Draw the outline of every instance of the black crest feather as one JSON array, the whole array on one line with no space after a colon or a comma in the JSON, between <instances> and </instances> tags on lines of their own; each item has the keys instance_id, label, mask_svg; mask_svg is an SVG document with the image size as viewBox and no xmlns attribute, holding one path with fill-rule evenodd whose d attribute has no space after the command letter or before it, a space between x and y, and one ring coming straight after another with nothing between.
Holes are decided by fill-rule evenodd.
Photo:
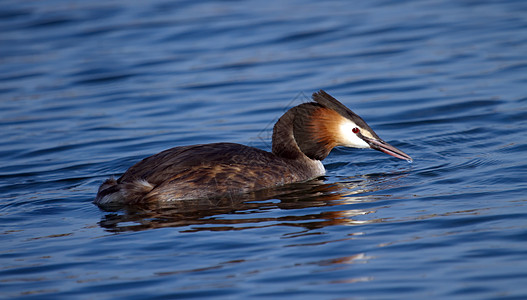
<instances>
[{"instance_id":1,"label":"black crest feather","mask_svg":"<svg viewBox=\"0 0 527 300\"><path fill-rule=\"evenodd\" d=\"M356 124L362 128L367 129L375 135L375 134L363 119L348 108L343 104L323 90L319 90L319 91L312 94L312 99L316 102L325 107L333 110L338 113L342 116L353 121Z\"/></svg>"}]
</instances>

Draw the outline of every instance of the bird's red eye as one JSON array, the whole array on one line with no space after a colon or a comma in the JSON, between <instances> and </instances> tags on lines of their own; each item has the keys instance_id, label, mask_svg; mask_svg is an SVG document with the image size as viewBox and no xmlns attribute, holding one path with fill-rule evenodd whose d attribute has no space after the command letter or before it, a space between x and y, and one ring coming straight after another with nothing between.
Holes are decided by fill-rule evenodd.
<instances>
[{"instance_id":1,"label":"bird's red eye","mask_svg":"<svg viewBox=\"0 0 527 300\"><path fill-rule=\"evenodd\" d=\"M352 132L356 134L360 132L360 131L358 127L354 127L352 130Z\"/></svg>"}]
</instances>

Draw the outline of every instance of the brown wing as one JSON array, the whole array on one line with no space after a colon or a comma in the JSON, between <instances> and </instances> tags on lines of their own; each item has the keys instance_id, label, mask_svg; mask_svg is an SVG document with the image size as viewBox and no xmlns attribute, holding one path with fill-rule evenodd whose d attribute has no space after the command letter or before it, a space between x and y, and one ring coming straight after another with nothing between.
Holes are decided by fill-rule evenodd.
<instances>
[{"instance_id":1,"label":"brown wing","mask_svg":"<svg viewBox=\"0 0 527 300\"><path fill-rule=\"evenodd\" d=\"M171 199L190 199L211 197L223 194L240 193L288 183L306 179L297 176L289 163L277 157L272 153L239 144L227 143L216 143L172 148L149 157L131 167L122 177L118 179L118 183L129 183L139 180L146 180L155 187L144 197L148 200L167 201Z\"/></svg>"}]
</instances>

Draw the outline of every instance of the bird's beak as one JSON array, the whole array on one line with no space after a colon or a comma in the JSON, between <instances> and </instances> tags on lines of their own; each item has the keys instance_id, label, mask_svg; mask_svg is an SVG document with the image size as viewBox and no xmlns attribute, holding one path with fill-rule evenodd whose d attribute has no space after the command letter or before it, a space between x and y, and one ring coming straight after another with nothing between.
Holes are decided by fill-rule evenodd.
<instances>
[{"instance_id":1,"label":"bird's beak","mask_svg":"<svg viewBox=\"0 0 527 300\"><path fill-rule=\"evenodd\" d=\"M382 140L378 139L374 139L362 136L363 140L367 143L368 143L371 148L385 153L393 156L397 158L407 160L408 162L412 162L413 160L409 155Z\"/></svg>"}]
</instances>

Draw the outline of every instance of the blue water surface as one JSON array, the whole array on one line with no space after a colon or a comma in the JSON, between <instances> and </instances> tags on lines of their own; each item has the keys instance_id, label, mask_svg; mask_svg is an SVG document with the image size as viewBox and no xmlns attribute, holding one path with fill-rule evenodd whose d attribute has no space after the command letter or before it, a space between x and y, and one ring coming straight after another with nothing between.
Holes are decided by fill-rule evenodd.
<instances>
[{"instance_id":1,"label":"blue water surface","mask_svg":"<svg viewBox=\"0 0 527 300\"><path fill-rule=\"evenodd\" d=\"M527 299L527 1L459 1L449 0L401 1L382 0L368 1L107 1L23 1L3 0L0 16L0 298L29 299L182 299L186 298L263 299ZM324 180L282 187L277 197L207 207L104 211L92 204L99 185L110 176L119 176L136 161L173 146L228 141L269 150L272 125L288 108L306 101L317 89L325 89L365 119L382 138L414 157L411 164L376 151L336 148L324 162L328 173Z\"/></svg>"}]
</instances>

